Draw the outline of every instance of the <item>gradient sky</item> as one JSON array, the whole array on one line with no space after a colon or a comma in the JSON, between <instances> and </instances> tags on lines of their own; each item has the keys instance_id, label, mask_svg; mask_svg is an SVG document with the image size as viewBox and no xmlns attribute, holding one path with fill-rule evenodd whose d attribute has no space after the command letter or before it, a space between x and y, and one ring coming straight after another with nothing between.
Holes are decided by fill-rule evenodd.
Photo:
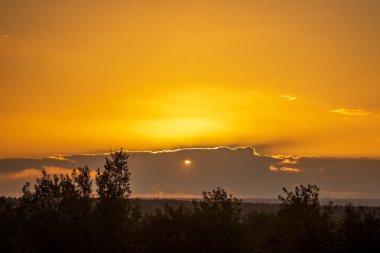
<instances>
[{"instance_id":1,"label":"gradient sky","mask_svg":"<svg viewBox=\"0 0 380 253\"><path fill-rule=\"evenodd\" d=\"M167 0L109 1L98 0L76 1L0 0L0 158L45 155L56 153L71 154L90 153L123 147L130 150L156 150L183 147L242 146L247 145L255 147L260 154L276 154L359 157L380 157L380 0L273 1L236 0L232 1L214 0L171 1Z\"/></svg>"}]
</instances>

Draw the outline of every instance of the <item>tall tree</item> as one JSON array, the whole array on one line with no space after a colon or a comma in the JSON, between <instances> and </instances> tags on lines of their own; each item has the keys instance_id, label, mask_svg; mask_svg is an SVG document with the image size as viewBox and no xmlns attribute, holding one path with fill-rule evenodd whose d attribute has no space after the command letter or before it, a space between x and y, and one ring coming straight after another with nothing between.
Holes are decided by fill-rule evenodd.
<instances>
[{"instance_id":1,"label":"tall tree","mask_svg":"<svg viewBox=\"0 0 380 253\"><path fill-rule=\"evenodd\" d=\"M130 251L134 240L135 221L132 216L138 212L136 207L129 198L131 193L129 180L131 176L129 155L121 149L120 151L111 153L110 158L106 157L106 162L103 170L98 169L96 177L97 191L98 196L97 203L97 207L100 223L99 229L101 231L99 240L103 240L104 251L115 252Z\"/></svg>"}]
</instances>

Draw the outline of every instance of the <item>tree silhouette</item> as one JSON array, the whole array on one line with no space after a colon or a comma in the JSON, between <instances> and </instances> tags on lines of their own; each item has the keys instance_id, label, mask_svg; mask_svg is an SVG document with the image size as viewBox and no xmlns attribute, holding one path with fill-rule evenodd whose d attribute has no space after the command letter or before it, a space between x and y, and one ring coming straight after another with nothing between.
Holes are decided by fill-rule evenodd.
<instances>
[{"instance_id":1,"label":"tree silhouette","mask_svg":"<svg viewBox=\"0 0 380 253\"><path fill-rule=\"evenodd\" d=\"M285 188L283 188L284 196L278 196L281 203L277 214L275 236L279 238L273 242L277 242L272 245L283 252L329 252L332 246L330 242L333 238L332 232L332 223L330 218L331 214L331 209L328 205L327 208L322 208L319 201L319 188L314 185L309 185L305 186L301 185L300 186L296 186L294 191L289 191Z\"/></svg>"},{"instance_id":2,"label":"tree silhouette","mask_svg":"<svg viewBox=\"0 0 380 253\"><path fill-rule=\"evenodd\" d=\"M129 155L121 149L122 150L112 153L111 154L109 159L107 156L103 171L98 168L96 177L97 191L98 196L97 203L97 211L101 221L101 225L100 229L102 230L101 236L99 239L105 242L103 245L105 251L121 252L131 248L134 240L136 240L131 231L138 229L135 222L138 222L139 214L138 208L129 198L131 193L129 180L131 175L129 159Z\"/></svg>"},{"instance_id":3,"label":"tree silhouette","mask_svg":"<svg viewBox=\"0 0 380 253\"><path fill-rule=\"evenodd\" d=\"M194 243L190 241L190 227L192 215L192 210L181 205L177 207L172 207L166 204L163 209L158 209L153 213L149 213L145 215L142 225L141 240L143 243L143 252L152 253L156 252L161 253L193 252Z\"/></svg>"},{"instance_id":4,"label":"tree silhouette","mask_svg":"<svg viewBox=\"0 0 380 253\"><path fill-rule=\"evenodd\" d=\"M350 204L345 207L344 212L339 222L339 227L338 231L339 239L339 252L375 252L380 249L380 221L375 212L371 210L366 209L363 207L355 207Z\"/></svg>"},{"instance_id":5,"label":"tree silhouette","mask_svg":"<svg viewBox=\"0 0 380 253\"><path fill-rule=\"evenodd\" d=\"M242 252L244 245L243 241L242 217L241 200L227 194L223 188L218 187L210 192L203 192L203 199L199 202L193 202L194 213L192 219L192 223L190 234L192 238L191 239L196 247L194 252Z\"/></svg>"},{"instance_id":6,"label":"tree silhouette","mask_svg":"<svg viewBox=\"0 0 380 253\"><path fill-rule=\"evenodd\" d=\"M75 249L83 251L88 251L88 245L82 242L91 239L92 216L91 181L88 167L73 169L72 175L50 175L43 171L41 177L37 178L32 190L30 184L26 183L23 188L19 208L19 218L26 229L22 231L25 233L23 243L26 245L24 251L29 252L51 252L53 248L55 252L66 252Z\"/></svg>"},{"instance_id":7,"label":"tree silhouette","mask_svg":"<svg viewBox=\"0 0 380 253\"><path fill-rule=\"evenodd\" d=\"M111 158L106 157L106 162L104 166L104 170L102 172L99 168L97 171L96 182L98 187L97 191L99 198L101 204L108 202L119 202L117 201L128 199L131 193L130 186L129 182L131 173L129 167L129 155L121 149L122 150L112 153L111 154Z\"/></svg>"}]
</instances>

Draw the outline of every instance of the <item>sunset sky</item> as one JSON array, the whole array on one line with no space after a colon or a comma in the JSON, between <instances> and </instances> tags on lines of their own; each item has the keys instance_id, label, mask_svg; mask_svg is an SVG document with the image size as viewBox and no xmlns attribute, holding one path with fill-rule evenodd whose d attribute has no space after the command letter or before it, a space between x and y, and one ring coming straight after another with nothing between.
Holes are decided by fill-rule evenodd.
<instances>
[{"instance_id":1,"label":"sunset sky","mask_svg":"<svg viewBox=\"0 0 380 253\"><path fill-rule=\"evenodd\" d=\"M203 0L199 1L26 1L2 0L0 4L0 122L0 157L11 157L58 153L83 153L106 150L122 146L130 150L156 150L172 148L227 145L238 146L258 146L257 151L270 154L285 154L337 156L380 156L380 73L380 1L355 1L242 1Z\"/></svg>"},{"instance_id":2,"label":"sunset sky","mask_svg":"<svg viewBox=\"0 0 380 253\"><path fill-rule=\"evenodd\" d=\"M335 157L380 159L380 0L275 1L235 0L204 0L176 1L164 0L108 1L99 0L77 1L1 0L0 7L0 158L41 157L53 154L99 154L122 147L126 149L143 151L222 146L235 147L250 146L260 155Z\"/></svg>"}]
</instances>

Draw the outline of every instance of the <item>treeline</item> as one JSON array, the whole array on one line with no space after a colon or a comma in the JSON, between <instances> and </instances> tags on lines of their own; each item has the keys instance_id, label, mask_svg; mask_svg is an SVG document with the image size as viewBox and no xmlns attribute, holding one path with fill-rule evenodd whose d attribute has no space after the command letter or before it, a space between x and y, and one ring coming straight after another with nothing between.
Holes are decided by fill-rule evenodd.
<instances>
[{"instance_id":1,"label":"treeline","mask_svg":"<svg viewBox=\"0 0 380 253\"><path fill-rule=\"evenodd\" d=\"M22 196L17 199L0 197L0 252L142 252L179 252L183 253L222 252L293 252L380 252L380 219L376 209L369 209L348 205L337 217L333 205L321 206L318 197L319 188L312 185L296 187L293 192L283 188L283 196L279 197L281 204L276 212L254 211L242 214L242 201L230 195L221 188L203 193L203 199L190 205L166 206L149 213L142 213L137 202L130 198L131 193L129 183L130 175L128 154L120 151L111 154L106 160L103 170L97 170L95 180L95 192L88 167L74 169L71 175L49 175L44 172L33 186L26 182L22 190Z\"/></svg>"}]
</instances>

